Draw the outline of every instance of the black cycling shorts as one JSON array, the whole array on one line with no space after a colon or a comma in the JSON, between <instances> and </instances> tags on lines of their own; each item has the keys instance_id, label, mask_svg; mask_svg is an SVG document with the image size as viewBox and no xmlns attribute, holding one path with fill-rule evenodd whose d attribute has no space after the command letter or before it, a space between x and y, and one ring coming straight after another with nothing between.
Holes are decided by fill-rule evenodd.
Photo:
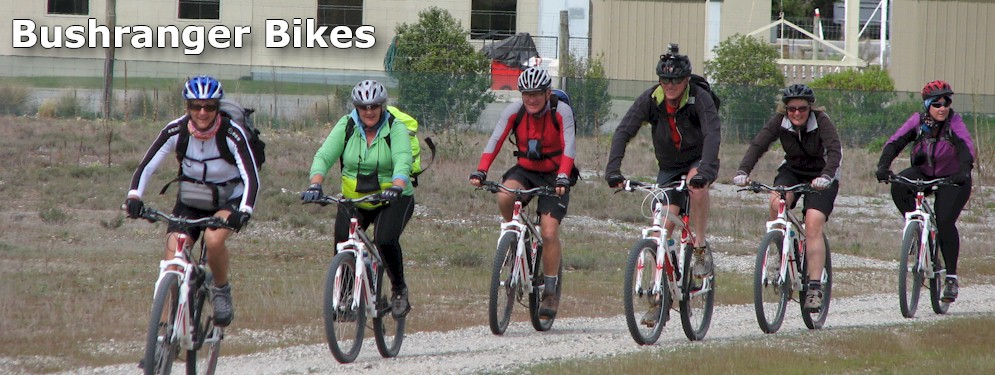
<instances>
[{"instance_id":1,"label":"black cycling shorts","mask_svg":"<svg viewBox=\"0 0 995 375\"><path fill-rule=\"evenodd\" d=\"M214 216L217 211L203 210L187 206L177 199L173 208L172 215L178 217L183 217L189 219L198 219L206 217ZM167 226L167 233L184 232L190 236L195 243L198 239L204 228L183 229L171 223ZM222 211L237 212L243 198L240 196L226 202L218 211Z\"/></svg>"},{"instance_id":2,"label":"black cycling shorts","mask_svg":"<svg viewBox=\"0 0 995 375\"><path fill-rule=\"evenodd\" d=\"M508 170L502 177L502 181L514 180L523 185L525 189L529 189L541 186L548 186L555 187L557 172L538 172L527 170L519 165L515 165ZM569 204L569 193L562 196L538 196L537 213L542 214L548 213L554 218L561 222L566 215ZM523 205L527 205L531 197L524 200Z\"/></svg>"},{"instance_id":3,"label":"black cycling shorts","mask_svg":"<svg viewBox=\"0 0 995 375\"><path fill-rule=\"evenodd\" d=\"M814 209L819 211L826 215L827 221L834 208L834 203L839 190L839 180L834 180L832 184L828 187L815 193L805 194L803 198L803 210ZM786 166L781 166L774 181L774 186L790 186L802 183L810 183L818 177L802 175L789 170ZM797 199L791 203L792 210L797 204Z\"/></svg>"}]
</instances>

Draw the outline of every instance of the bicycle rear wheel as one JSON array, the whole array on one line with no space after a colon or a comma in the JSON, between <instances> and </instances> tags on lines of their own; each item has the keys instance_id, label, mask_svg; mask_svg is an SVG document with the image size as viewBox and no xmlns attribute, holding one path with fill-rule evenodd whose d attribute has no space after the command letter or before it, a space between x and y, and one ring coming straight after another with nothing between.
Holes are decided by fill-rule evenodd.
<instances>
[{"instance_id":1,"label":"bicycle rear wheel","mask_svg":"<svg viewBox=\"0 0 995 375\"><path fill-rule=\"evenodd\" d=\"M520 284L512 278L515 265L515 255L518 237L513 233L508 231L499 239L492 269L488 308L489 322L491 332L496 335L504 334L508 326L516 297L520 297Z\"/></svg>"},{"instance_id":2,"label":"bicycle rear wheel","mask_svg":"<svg viewBox=\"0 0 995 375\"><path fill-rule=\"evenodd\" d=\"M340 252L332 260L326 279L324 298L324 320L326 336L329 348L334 358L341 363L349 363L355 360L359 353L364 335L366 320L365 302L363 298L361 285L355 285L356 259L353 252ZM358 308L353 308L353 302L359 300ZM337 299L338 306L334 305Z\"/></svg>"},{"instance_id":3,"label":"bicycle rear wheel","mask_svg":"<svg viewBox=\"0 0 995 375\"><path fill-rule=\"evenodd\" d=\"M179 343L172 338L175 328L174 324L177 314L177 307L179 299L179 287L176 274L166 274L158 285L153 302L147 334L144 356L140 363L145 375L161 374L166 375L171 373L173 360L177 357Z\"/></svg>"},{"instance_id":4,"label":"bicycle rear wheel","mask_svg":"<svg viewBox=\"0 0 995 375\"><path fill-rule=\"evenodd\" d=\"M215 371L220 350L221 341L223 337L223 329L214 325L213 316L214 310L208 286L213 285L213 275L206 272L203 282L197 289L191 299L191 308L194 314L191 322L195 330L194 335L195 350L187 350L186 367L187 375L212 375Z\"/></svg>"},{"instance_id":5,"label":"bicycle rear wheel","mask_svg":"<svg viewBox=\"0 0 995 375\"><path fill-rule=\"evenodd\" d=\"M930 253L933 259L933 278L929 280L929 286L932 310L937 314L946 314L950 306L950 302L941 301L942 291L946 275L945 261L940 250L939 244L934 242L932 237L928 240L932 246Z\"/></svg>"},{"instance_id":6,"label":"bicycle rear wheel","mask_svg":"<svg viewBox=\"0 0 995 375\"><path fill-rule=\"evenodd\" d=\"M898 292L900 309L903 317L908 318L913 318L916 312L923 283L924 272L921 268L919 262L919 254L920 242L922 231L922 224L918 222L912 222L905 230L902 243L898 268Z\"/></svg>"},{"instance_id":7,"label":"bicycle rear wheel","mask_svg":"<svg viewBox=\"0 0 995 375\"><path fill-rule=\"evenodd\" d=\"M702 340L709 329L714 306L715 280L714 267L712 272L703 277L695 276L692 271L697 261L693 254L692 245L682 244L680 250L684 255L682 280L684 297L680 302L680 312L683 329L687 338L692 341Z\"/></svg>"},{"instance_id":8,"label":"bicycle rear wheel","mask_svg":"<svg viewBox=\"0 0 995 375\"><path fill-rule=\"evenodd\" d=\"M671 304L671 300L666 279L661 281L661 290L655 294L653 290L657 255L657 243L648 239L644 239L635 243L629 253L623 281L623 299L626 322L630 334L638 345L652 345L657 341L667 321Z\"/></svg>"},{"instance_id":9,"label":"bicycle rear wheel","mask_svg":"<svg viewBox=\"0 0 995 375\"><path fill-rule=\"evenodd\" d=\"M821 329L827 319L831 300L833 275L830 246L828 239L824 233L823 238L825 245L825 262L822 277L822 289L823 293L822 306L820 310L815 312L807 312L804 308L804 303L800 303L803 321L808 329ZM808 282L807 271L807 266L803 266L803 285L802 289L799 293L799 301L804 301Z\"/></svg>"},{"instance_id":10,"label":"bicycle rear wheel","mask_svg":"<svg viewBox=\"0 0 995 375\"><path fill-rule=\"evenodd\" d=\"M387 290L385 282L385 267L380 266L376 273L376 279L377 311L376 315L373 319L373 323L375 339L378 351L384 359L397 356L404 338L405 317L395 318L392 314L392 305Z\"/></svg>"},{"instance_id":11,"label":"bicycle rear wheel","mask_svg":"<svg viewBox=\"0 0 995 375\"><path fill-rule=\"evenodd\" d=\"M781 231L772 231L765 234L761 241L756 254L754 276L754 303L757 321L760 328L764 333L774 333L778 331L782 324L785 316L787 303L790 298L791 284L789 280L783 280L780 275L780 271L782 264L781 251L784 235Z\"/></svg>"},{"instance_id":12,"label":"bicycle rear wheel","mask_svg":"<svg viewBox=\"0 0 995 375\"><path fill-rule=\"evenodd\" d=\"M543 270L544 264L542 247L540 246L535 253L536 260L532 270L532 281L533 285L529 288L529 314L531 323L535 330L540 331L548 331L553 325L556 315L555 313L547 319L540 318L539 311L543 293L538 287L544 280L545 275ZM561 261L558 269L557 278L557 282L555 288L555 296L558 301L561 295L563 282L563 266Z\"/></svg>"}]
</instances>

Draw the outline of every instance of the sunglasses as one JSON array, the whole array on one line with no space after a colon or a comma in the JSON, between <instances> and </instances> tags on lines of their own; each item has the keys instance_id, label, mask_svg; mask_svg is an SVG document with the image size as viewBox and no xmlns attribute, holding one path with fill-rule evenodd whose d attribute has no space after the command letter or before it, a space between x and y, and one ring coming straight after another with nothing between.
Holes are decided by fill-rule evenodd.
<instances>
[{"instance_id":1,"label":"sunglasses","mask_svg":"<svg viewBox=\"0 0 995 375\"><path fill-rule=\"evenodd\" d=\"M199 111L203 109L209 112L213 112L219 109L219 104L211 104L201 105L193 103L188 103L187 108L195 112Z\"/></svg>"},{"instance_id":2,"label":"sunglasses","mask_svg":"<svg viewBox=\"0 0 995 375\"><path fill-rule=\"evenodd\" d=\"M799 106L797 107L793 106L787 106L786 108L787 112L806 112L811 108L808 106Z\"/></svg>"},{"instance_id":3,"label":"sunglasses","mask_svg":"<svg viewBox=\"0 0 995 375\"><path fill-rule=\"evenodd\" d=\"M675 85L680 83L686 78L660 78L661 85L662 84L666 84Z\"/></svg>"},{"instance_id":4,"label":"sunglasses","mask_svg":"<svg viewBox=\"0 0 995 375\"><path fill-rule=\"evenodd\" d=\"M931 107L936 108L946 107L950 107L951 103L949 102L932 102L930 105Z\"/></svg>"},{"instance_id":5,"label":"sunglasses","mask_svg":"<svg viewBox=\"0 0 995 375\"><path fill-rule=\"evenodd\" d=\"M358 105L354 106L358 109L361 109L369 111L374 110L380 109L382 105L378 104L373 104L369 105Z\"/></svg>"}]
</instances>

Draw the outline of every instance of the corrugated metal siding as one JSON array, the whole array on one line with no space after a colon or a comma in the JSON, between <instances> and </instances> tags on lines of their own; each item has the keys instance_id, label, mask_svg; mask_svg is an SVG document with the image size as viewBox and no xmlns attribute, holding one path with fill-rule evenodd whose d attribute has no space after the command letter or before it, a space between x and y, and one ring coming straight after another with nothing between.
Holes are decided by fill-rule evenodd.
<instances>
[{"instance_id":1,"label":"corrugated metal siding","mask_svg":"<svg viewBox=\"0 0 995 375\"><path fill-rule=\"evenodd\" d=\"M655 64L670 42L679 43L682 54L686 54L690 57L695 72L701 73L703 69L705 34L705 2L700 0L694 1L622 1L605 0L593 2L592 39L592 49L595 56L600 53L604 54L604 61L608 76L614 79L653 81L657 79L655 72Z\"/></svg>"},{"instance_id":2,"label":"corrugated metal siding","mask_svg":"<svg viewBox=\"0 0 995 375\"><path fill-rule=\"evenodd\" d=\"M995 16L995 2L964 0L957 1L923 0L894 0L892 20L892 57L890 70L899 91L918 91L924 83L936 79L947 80L957 93L995 95L995 25L991 24Z\"/></svg>"}]
</instances>

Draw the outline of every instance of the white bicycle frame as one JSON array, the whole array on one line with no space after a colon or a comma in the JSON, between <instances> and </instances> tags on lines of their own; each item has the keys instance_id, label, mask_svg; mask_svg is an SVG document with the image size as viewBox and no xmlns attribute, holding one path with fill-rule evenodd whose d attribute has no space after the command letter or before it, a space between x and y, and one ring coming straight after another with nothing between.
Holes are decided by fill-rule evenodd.
<instances>
[{"instance_id":1,"label":"white bicycle frame","mask_svg":"<svg viewBox=\"0 0 995 375\"><path fill-rule=\"evenodd\" d=\"M798 236L799 243L805 243L806 239L803 225L799 224L797 219L789 210L785 199L780 197L778 207L778 213L775 219L767 222L766 225L767 233L776 232L780 232L782 236L781 253L779 275L781 280L790 280L793 290L802 290L800 273L795 264L794 253L795 247L794 236ZM824 272L823 279L827 278ZM766 272L762 276L766 278ZM800 254L804 258L805 254Z\"/></svg>"},{"instance_id":2,"label":"white bicycle frame","mask_svg":"<svg viewBox=\"0 0 995 375\"><path fill-rule=\"evenodd\" d=\"M679 247L693 246L693 237L683 220L673 217L667 207L660 201L654 198L651 225L641 230L644 239L653 241L656 245L657 252L652 291L653 295L661 295L664 281L664 273L668 276L666 280L667 285L670 289L673 301L684 301L683 282L687 272L683 268L686 251L677 251L677 243L673 249L666 245L667 241L676 233L681 233ZM646 268L643 258L639 257L636 269L636 280L642 280L642 274ZM655 191L659 186L653 185L649 187L627 186L625 190L639 189L650 193L656 196L659 191ZM711 288L709 279L705 279L702 288L690 297L703 293L707 293ZM668 220L675 224L673 231L667 231L664 225L664 220ZM672 190L681 191L687 187L684 180ZM676 265L671 262L676 259ZM659 237L652 235L659 233Z\"/></svg>"},{"instance_id":3,"label":"white bicycle frame","mask_svg":"<svg viewBox=\"0 0 995 375\"><path fill-rule=\"evenodd\" d=\"M373 317L379 317L377 310L377 297L374 292L377 280L372 276L370 284L366 280L367 269L365 259L371 259L372 272L376 273L382 262L378 254L368 250L367 243L371 243L365 232L359 228L358 218L352 217L350 221L348 240L336 244L336 253L347 252L353 253L356 260L353 284L355 288L361 288L367 302L365 307L367 314ZM335 277L336 289L341 290L343 279L341 269L337 269ZM337 312L342 304L339 293L334 293L333 298L333 307ZM352 298L350 310L360 309L360 298Z\"/></svg>"},{"instance_id":4,"label":"white bicycle frame","mask_svg":"<svg viewBox=\"0 0 995 375\"><path fill-rule=\"evenodd\" d=\"M167 260L160 260L159 275L154 287L153 302L156 296L155 292L159 290L159 286L166 275L173 274L177 275L178 293L177 310L170 342L178 341L181 348L187 350L194 350L192 318L190 314L195 313L189 309L189 298L190 287L186 280L190 279L194 270L198 266L190 261L188 255L193 245L189 243L190 237L180 232L177 236L177 244L173 259ZM203 344L210 344L220 340L221 336L220 332L223 328L215 326L210 334L204 333ZM163 340L163 336L158 339Z\"/></svg>"},{"instance_id":5,"label":"white bicycle frame","mask_svg":"<svg viewBox=\"0 0 995 375\"><path fill-rule=\"evenodd\" d=\"M537 250L541 243L541 237L536 233L534 228L530 225L525 223L528 219L522 220L522 211L523 205L521 201L516 199L514 203L513 212L511 221L505 223L501 223L501 234L498 239L503 238L506 233L514 233L517 240L516 252L514 260L514 264L510 281L512 283L511 287L516 288L515 282L532 288L532 276L527 263L525 253L526 248L525 233L530 232L533 238L532 264L536 264L537 258ZM502 286L504 286L505 281L501 280ZM541 290L535 292L543 292Z\"/></svg>"},{"instance_id":6,"label":"white bicycle frame","mask_svg":"<svg viewBox=\"0 0 995 375\"><path fill-rule=\"evenodd\" d=\"M917 190L915 202L915 210L905 213L905 223L903 233L914 223L920 223L923 229L920 234L917 269L915 271L922 271L927 278L932 279L945 270L937 271L933 271L933 258L930 250L928 246L928 241L932 238L934 245L936 242L936 232L935 223L931 220L934 216L931 207L925 200L925 193Z\"/></svg>"}]
</instances>

